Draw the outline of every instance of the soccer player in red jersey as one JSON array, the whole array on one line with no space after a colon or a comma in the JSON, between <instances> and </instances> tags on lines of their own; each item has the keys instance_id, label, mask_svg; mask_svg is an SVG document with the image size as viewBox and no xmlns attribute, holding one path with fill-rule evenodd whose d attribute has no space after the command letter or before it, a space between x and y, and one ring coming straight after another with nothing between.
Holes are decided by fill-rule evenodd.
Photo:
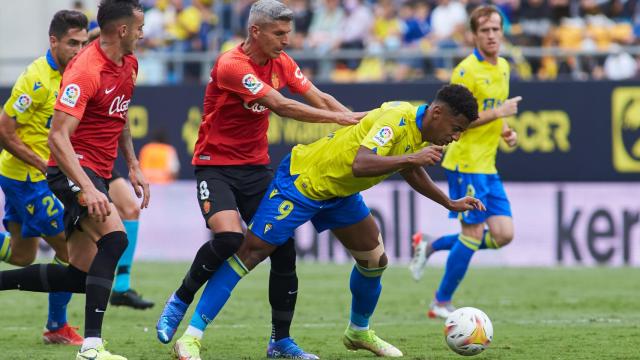
<instances>
[{"instance_id":1,"label":"soccer player in red jersey","mask_svg":"<svg viewBox=\"0 0 640 360\"><path fill-rule=\"evenodd\" d=\"M101 336L103 317L107 307L116 265L128 242L123 223L108 196L108 183L119 146L129 166L130 180L138 198L143 197L141 208L147 207L149 200L149 187L140 170L134 151L128 124L127 112L133 91L137 73L137 59L132 55L137 41L142 38L144 16L138 0L101 0L97 16L101 31L101 37L82 50L67 66L55 107L49 138L51 153L47 177L51 189L64 205L64 218L70 261L69 267L50 264L45 268L34 266L2 273L3 288L16 288L29 291L67 291L86 294L85 319L85 340L75 359L126 360L105 350Z\"/></svg>"},{"instance_id":2,"label":"soccer player in red jersey","mask_svg":"<svg viewBox=\"0 0 640 360\"><path fill-rule=\"evenodd\" d=\"M293 12L280 2L273 0L259 0L252 5L248 21L248 37L241 45L221 55L213 67L204 100L204 112L192 163L196 166L197 196L206 225L215 235L214 239L204 244L199 250L179 289L171 295L157 324L157 336L162 343L170 342L196 292L211 277L224 261L236 252L244 239L242 220L249 223L273 176L269 163L267 134L269 113L273 111L280 115L308 122L329 122L345 125L355 125L365 113L353 113L331 96L319 90L304 76L295 62L283 50L289 43ZM269 298L272 308L272 334L267 351L267 357L315 359L315 355L304 352L288 335L297 296L298 282L295 270L295 248L292 238L271 255ZM203 333L190 325L186 334L173 346L179 358L199 359L199 340ZM285 87L302 96L310 106L284 97L279 90Z\"/></svg>"}]
</instances>

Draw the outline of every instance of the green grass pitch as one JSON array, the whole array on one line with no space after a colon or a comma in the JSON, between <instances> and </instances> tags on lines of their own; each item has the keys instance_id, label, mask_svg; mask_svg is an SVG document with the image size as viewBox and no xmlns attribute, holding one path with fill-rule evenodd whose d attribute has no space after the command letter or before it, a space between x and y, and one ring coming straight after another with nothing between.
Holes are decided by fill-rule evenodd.
<instances>
[{"instance_id":1,"label":"green grass pitch","mask_svg":"<svg viewBox=\"0 0 640 360\"><path fill-rule=\"evenodd\" d=\"M474 358L484 359L640 359L640 268L567 268L561 269L523 268L492 268L472 267L457 294L456 305L478 307L488 314L494 324L494 341L486 352ZM391 266L383 275L383 293L376 312L372 319L372 328L384 339L394 344L404 352L406 359L461 359L446 347L443 336L443 322L429 319L425 316L426 308L443 270L429 267L422 282L414 283L405 267ZM350 265L303 264L299 265L300 292L292 333L297 342L324 359L374 359L373 355L362 351L354 353L345 351L340 337L347 324L350 305L349 279ZM270 333L270 309L267 297L268 265L261 265L239 284L227 306L204 335L202 359L265 359L266 342ZM162 345L156 340L154 326L164 302L171 291L175 289L187 268L187 264L161 263L137 263L133 270L134 287L157 303L153 309L144 311L110 307L106 315L103 334L111 351L134 359L171 359L170 345ZM43 345L40 337L46 318L46 294L11 291L0 293L0 359L74 359L77 349L73 347ZM72 325L83 326L84 295L75 295L70 305L69 318ZM190 311L175 337L180 335L188 323Z\"/></svg>"}]
</instances>

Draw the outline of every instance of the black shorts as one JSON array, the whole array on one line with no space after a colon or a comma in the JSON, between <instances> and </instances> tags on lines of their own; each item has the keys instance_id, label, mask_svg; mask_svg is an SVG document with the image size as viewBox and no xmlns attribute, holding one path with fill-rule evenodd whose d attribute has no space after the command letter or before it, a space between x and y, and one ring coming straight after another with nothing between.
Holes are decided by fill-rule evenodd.
<instances>
[{"instance_id":1,"label":"black shorts","mask_svg":"<svg viewBox=\"0 0 640 360\"><path fill-rule=\"evenodd\" d=\"M243 220L248 224L256 211L273 177L273 170L266 166L260 165L242 165L238 166L196 166L195 173L197 181L197 196L202 214L206 223L213 214L225 210L238 210Z\"/></svg>"},{"instance_id":2,"label":"black shorts","mask_svg":"<svg viewBox=\"0 0 640 360\"><path fill-rule=\"evenodd\" d=\"M123 178L119 171L114 168L113 167L111 174L111 178L107 180L108 182L109 183L110 183L120 178Z\"/></svg>"},{"instance_id":3,"label":"black shorts","mask_svg":"<svg viewBox=\"0 0 640 360\"><path fill-rule=\"evenodd\" d=\"M75 229L82 231L80 227L80 220L88 215L88 208L79 203L80 188L73 183L58 167L48 167L47 172L47 179L49 187L54 194L64 204L64 218L63 218L67 239ZM106 195L111 203L108 191L109 189L109 181L99 176L92 170L84 166L83 169L95 187L101 192Z\"/></svg>"}]
</instances>

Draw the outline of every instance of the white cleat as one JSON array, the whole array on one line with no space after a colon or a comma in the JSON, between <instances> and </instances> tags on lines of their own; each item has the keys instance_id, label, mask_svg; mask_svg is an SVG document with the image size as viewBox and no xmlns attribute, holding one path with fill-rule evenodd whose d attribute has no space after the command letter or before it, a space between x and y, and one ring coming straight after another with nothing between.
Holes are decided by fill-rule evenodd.
<instances>
[{"instance_id":1,"label":"white cleat","mask_svg":"<svg viewBox=\"0 0 640 360\"><path fill-rule=\"evenodd\" d=\"M414 280L419 281L423 276L429 254L427 253L429 246L432 241L431 237L420 232L412 235L413 256L409 264L409 269L411 273Z\"/></svg>"},{"instance_id":2,"label":"white cleat","mask_svg":"<svg viewBox=\"0 0 640 360\"><path fill-rule=\"evenodd\" d=\"M452 312L457 309L449 302L437 302L434 298L429 306L429 310L427 314L429 318L439 318L446 319Z\"/></svg>"}]
</instances>

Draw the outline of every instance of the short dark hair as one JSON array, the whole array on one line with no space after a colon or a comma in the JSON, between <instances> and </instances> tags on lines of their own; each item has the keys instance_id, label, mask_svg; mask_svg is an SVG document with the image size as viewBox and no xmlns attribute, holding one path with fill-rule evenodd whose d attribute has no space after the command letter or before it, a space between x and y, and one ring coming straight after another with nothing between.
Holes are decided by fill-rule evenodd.
<instances>
[{"instance_id":1,"label":"short dark hair","mask_svg":"<svg viewBox=\"0 0 640 360\"><path fill-rule=\"evenodd\" d=\"M84 13L74 10L61 10L56 12L51 21L49 29L49 36L54 36L59 39L66 35L69 29L88 29L88 19Z\"/></svg>"},{"instance_id":2,"label":"short dark hair","mask_svg":"<svg viewBox=\"0 0 640 360\"><path fill-rule=\"evenodd\" d=\"M452 111L454 116L463 115L471 122L478 118L478 108L477 101L473 94L465 86L454 84L450 84L442 87L436 94L436 101L446 103Z\"/></svg>"},{"instance_id":3,"label":"short dark hair","mask_svg":"<svg viewBox=\"0 0 640 360\"><path fill-rule=\"evenodd\" d=\"M104 31L108 25L120 19L133 16L135 10L143 11L142 5L140 4L139 0L102 0L99 5L97 16L97 21L100 28Z\"/></svg>"},{"instance_id":4,"label":"short dark hair","mask_svg":"<svg viewBox=\"0 0 640 360\"><path fill-rule=\"evenodd\" d=\"M503 24L504 20L502 13L496 6L492 5L483 5L474 9L471 13L469 17L469 22L471 30L474 34L477 32L479 25L479 19L483 17L490 17L493 13L497 13L500 17L500 27L503 28Z\"/></svg>"}]
</instances>

